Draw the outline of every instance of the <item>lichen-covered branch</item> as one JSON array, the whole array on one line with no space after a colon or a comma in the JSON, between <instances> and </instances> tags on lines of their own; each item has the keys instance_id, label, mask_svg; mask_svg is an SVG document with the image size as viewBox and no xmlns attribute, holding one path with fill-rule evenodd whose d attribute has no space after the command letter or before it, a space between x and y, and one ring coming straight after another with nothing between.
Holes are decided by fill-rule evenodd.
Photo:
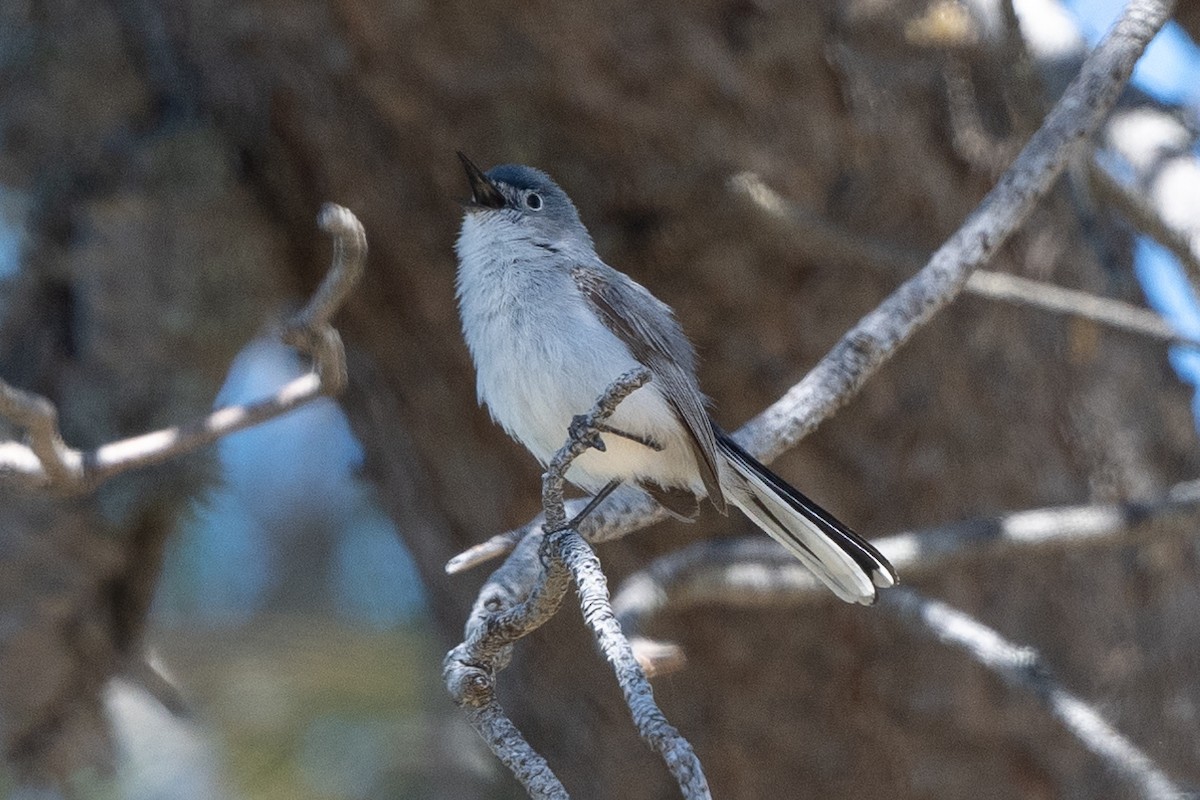
<instances>
[{"instance_id":1,"label":"lichen-covered branch","mask_svg":"<svg viewBox=\"0 0 1200 800\"><path fill-rule=\"evenodd\" d=\"M1168 19L1174 4L1168 0L1132 0L1112 29L1086 59L1078 75L996 185L956 231L931 257L925 266L849 330L807 376L780 399L736 432L735 438L755 457L768 462L794 445L856 395L866 383L908 339L958 296L975 270L984 265L1015 232L1049 190L1079 146L1096 131L1117 100L1144 48ZM617 492L579 527L588 541L596 542L620 537L663 518L664 511L643 494ZM454 571L479 561L480 554L499 555L516 537L515 532L488 543L485 549L453 563Z\"/></svg>"},{"instance_id":2,"label":"lichen-covered branch","mask_svg":"<svg viewBox=\"0 0 1200 800\"><path fill-rule=\"evenodd\" d=\"M711 797L700 762L690 744L670 723L654 701L652 687L619 623L609 600L607 585L599 560L591 546L573 529L557 535L556 552L570 571L579 592L585 623L593 630L600 648L613 668L639 734L661 756L682 790L683 796L689 800Z\"/></svg>"},{"instance_id":3,"label":"lichen-covered branch","mask_svg":"<svg viewBox=\"0 0 1200 800\"><path fill-rule=\"evenodd\" d=\"M26 433L27 442L0 442L0 481L68 494L90 491L111 477L133 469L161 462L212 443L226 435L279 416L317 398L338 393L346 384L347 367L341 338L329 322L357 282L364 268L367 248L364 229L352 212L330 203L323 208L318 220L320 228L334 239L334 251L330 270L308 304L283 326L283 339L311 357L313 371L286 384L270 397L254 402L217 409L199 420L106 444L90 451L75 450L62 441L55 405L45 398L11 386L0 380L0 414Z\"/></svg>"},{"instance_id":4,"label":"lichen-covered branch","mask_svg":"<svg viewBox=\"0 0 1200 800\"><path fill-rule=\"evenodd\" d=\"M500 708L495 696L496 674L508 664L513 643L544 624L559 609L569 579L574 581L579 591L584 620L594 632L603 653L612 665L640 735L661 755L688 800L699 800L711 797L700 763L689 743L671 726L653 700L653 691L617 621L609 600L607 583L597 556L576 530L563 498L565 477L574 459L589 449L604 447L599 435L621 401L651 378L648 369L638 368L616 379L590 412L574 419L566 442L551 460L543 477L543 530L529 530L481 590L467 624L465 641L449 652L443 665L447 689L485 741L534 798L565 798L566 792L543 758L536 753Z\"/></svg>"},{"instance_id":5,"label":"lichen-covered branch","mask_svg":"<svg viewBox=\"0 0 1200 800\"><path fill-rule=\"evenodd\" d=\"M567 571L563 565L550 563L542 570L539 552L545 537L535 534L527 537L489 578L479 593L467 623L464 642L449 652L444 660L443 675L449 694L465 712L471 724L534 800L561 800L569 795L546 762L528 743L504 712L495 695L496 675L510 662L512 644L545 623L560 606L568 584Z\"/></svg>"}]
</instances>

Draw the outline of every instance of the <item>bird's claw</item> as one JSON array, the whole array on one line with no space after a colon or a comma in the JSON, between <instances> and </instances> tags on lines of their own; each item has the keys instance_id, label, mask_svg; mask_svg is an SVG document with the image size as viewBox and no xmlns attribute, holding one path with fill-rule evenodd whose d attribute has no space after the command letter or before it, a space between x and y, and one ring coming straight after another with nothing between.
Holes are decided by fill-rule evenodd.
<instances>
[{"instance_id":1,"label":"bird's claw","mask_svg":"<svg viewBox=\"0 0 1200 800\"><path fill-rule=\"evenodd\" d=\"M569 433L572 438L585 444L589 447L602 452L606 452L606 447L599 433L595 428L588 415L575 415L572 420L569 427Z\"/></svg>"}]
</instances>

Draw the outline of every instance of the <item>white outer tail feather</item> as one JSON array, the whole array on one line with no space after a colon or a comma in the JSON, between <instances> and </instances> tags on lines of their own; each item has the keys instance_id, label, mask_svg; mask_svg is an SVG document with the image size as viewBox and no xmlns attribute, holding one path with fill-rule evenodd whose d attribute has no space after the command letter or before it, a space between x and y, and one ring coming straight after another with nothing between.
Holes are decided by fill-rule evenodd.
<instances>
[{"instance_id":1,"label":"white outer tail feather","mask_svg":"<svg viewBox=\"0 0 1200 800\"><path fill-rule=\"evenodd\" d=\"M873 604L876 598L876 587L885 588L895 585L897 579L889 563L872 547L790 487L794 497L787 496L771 483L786 484L724 436L718 439L719 448L727 463L744 481L741 486L722 486L728 499L807 567L843 601L867 605Z\"/></svg>"}]
</instances>

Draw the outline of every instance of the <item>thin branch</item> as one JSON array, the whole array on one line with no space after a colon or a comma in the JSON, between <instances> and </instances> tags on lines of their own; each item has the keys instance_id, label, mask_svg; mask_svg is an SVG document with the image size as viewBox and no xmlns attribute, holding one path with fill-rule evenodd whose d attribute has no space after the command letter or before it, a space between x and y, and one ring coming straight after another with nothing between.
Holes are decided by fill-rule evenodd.
<instances>
[{"instance_id":1,"label":"thin branch","mask_svg":"<svg viewBox=\"0 0 1200 800\"><path fill-rule=\"evenodd\" d=\"M970 294L1004 302L1032 307L1090 321L1113 329L1141 335L1173 345L1200 347L1200 340L1179 334L1155 311L1117 300L1004 273L980 270L971 275L966 287Z\"/></svg>"},{"instance_id":2,"label":"thin branch","mask_svg":"<svg viewBox=\"0 0 1200 800\"><path fill-rule=\"evenodd\" d=\"M534 800L570 800L565 788L550 769L547 763L528 743L494 699L485 705L464 707L469 722L482 737L491 749L509 769Z\"/></svg>"},{"instance_id":3,"label":"thin branch","mask_svg":"<svg viewBox=\"0 0 1200 800\"><path fill-rule=\"evenodd\" d=\"M117 675L146 692L158 702L164 709L177 718L192 718L192 709L178 685L169 677L162 672L149 653L140 652L127 655L120 664Z\"/></svg>"},{"instance_id":4,"label":"thin branch","mask_svg":"<svg viewBox=\"0 0 1200 800\"><path fill-rule=\"evenodd\" d=\"M1186 233L1169 224L1149 202L1130 190L1108 172L1094 157L1087 160L1087 175L1091 186L1098 198L1126 217L1137 229L1149 236L1173 254L1187 270L1193 283L1200 283L1200 251L1193 246Z\"/></svg>"},{"instance_id":5,"label":"thin branch","mask_svg":"<svg viewBox=\"0 0 1200 800\"><path fill-rule=\"evenodd\" d=\"M580 531L587 541L598 542L619 538L635 530L669 518L667 512L639 489L624 485L611 494L608 499L580 524ZM488 561L505 556L525 537L541 530L545 517L540 514L523 525L496 535L455 556L447 562L445 569L448 574L462 573ZM572 517L588 503L583 499L566 501L567 513Z\"/></svg>"},{"instance_id":6,"label":"thin branch","mask_svg":"<svg viewBox=\"0 0 1200 800\"><path fill-rule=\"evenodd\" d=\"M787 450L855 395L904 342L958 295L972 271L986 263L1021 224L1053 184L1075 150L1099 125L1116 101L1143 49L1169 16L1173 3L1156 0L1132 0L1114 27L1087 58L1078 75L1004 175L960 227L933 255L927 265L851 329L825 358L791 391L739 431L738 440L753 453L770 459Z\"/></svg>"},{"instance_id":7,"label":"thin branch","mask_svg":"<svg viewBox=\"0 0 1200 800\"><path fill-rule=\"evenodd\" d=\"M545 528L548 532L556 532L565 528L568 520L563 495L567 472L575 459L591 448L604 449L600 434L607 420L615 411L618 405L631 393L651 380L651 374L647 368L639 366L620 376L609 386L590 413L574 417L572 421L567 442L552 458L543 477L543 488L542 493Z\"/></svg>"},{"instance_id":8,"label":"thin branch","mask_svg":"<svg viewBox=\"0 0 1200 800\"><path fill-rule=\"evenodd\" d=\"M769 462L795 444L856 395L877 370L893 356L897 349L956 297L976 269L985 264L1023 222L1059 176L1071 155L1098 127L1117 100L1145 46L1169 17L1174 4L1168 0L1132 0L1112 29L1086 59L1079 73L1013 163L959 229L936 251L925 266L853 327L799 384L734 435L756 458ZM616 492L581 525L580 533L591 543L617 538L666 517L661 508L644 495ZM496 541L488 552L501 551Z\"/></svg>"},{"instance_id":9,"label":"thin branch","mask_svg":"<svg viewBox=\"0 0 1200 800\"><path fill-rule=\"evenodd\" d=\"M598 557L572 526L563 497L566 475L574 459L592 447L603 447L599 436L620 401L650 380L650 371L640 367L616 379L589 414L574 418L566 442L549 464L543 478L544 531L529 531L481 590L467 624L465 641L448 653L443 668L448 690L492 749L534 798L565 797L565 790L541 756L536 753L503 712L495 698L496 674L509 663L513 643L544 624L560 607L569 576L578 588L584 618L613 667L639 733L662 757L688 800L711 797L699 762L689 743L670 725L653 700L653 692L617 622L608 599L607 585ZM527 594L522 587L533 586Z\"/></svg>"},{"instance_id":10,"label":"thin branch","mask_svg":"<svg viewBox=\"0 0 1200 800\"><path fill-rule=\"evenodd\" d=\"M81 472L82 455L66 445L60 434L57 408L46 398L21 390L0 380L0 414L26 431L29 441L28 446L13 442L0 443L0 478L11 474L40 474L42 480L49 482L68 482Z\"/></svg>"},{"instance_id":11,"label":"thin branch","mask_svg":"<svg viewBox=\"0 0 1200 800\"><path fill-rule=\"evenodd\" d=\"M1141 795L1152 800L1176 800L1189 795L1169 778L1146 754L1114 728L1094 707L1065 688L1051 674L1040 654L1032 647L1017 645L1005 639L1002 635L963 612L944 603L926 598L909 589L901 588L882 597L880 607L895 611L908 625L930 632L939 642L963 651L975 662L1000 677L1011 686L1027 691L1091 752L1105 762L1109 768L1137 787Z\"/></svg>"},{"instance_id":12,"label":"thin branch","mask_svg":"<svg viewBox=\"0 0 1200 800\"><path fill-rule=\"evenodd\" d=\"M497 534L486 540L473 546L451 558L444 567L446 573L452 575L467 571L486 562L503 557L512 552L523 539L532 532L540 530L544 523L544 517L540 514L524 526ZM579 507L584 507L580 502Z\"/></svg>"},{"instance_id":13,"label":"thin branch","mask_svg":"<svg viewBox=\"0 0 1200 800\"><path fill-rule=\"evenodd\" d=\"M964 288L967 294L1087 320L1103 326L1175 344L1200 347L1200 340L1180 335L1153 310L1114 299L1001 272L980 269L971 274ZM744 197L771 217L785 223L795 242L814 258L892 274L909 274L919 269L923 262L922 256L856 234L828 219L801 209L781 196L751 173L742 173L731 179L730 188L738 195Z\"/></svg>"},{"instance_id":14,"label":"thin branch","mask_svg":"<svg viewBox=\"0 0 1200 800\"><path fill-rule=\"evenodd\" d=\"M688 800L698 800L711 797L701 764L689 742L668 721L654 700L652 687L630 642L623 632L610 603L606 579L594 550L577 531L570 529L554 536L558 555L569 569L578 589L585 622L593 630L600 648L613 668L639 734L662 758Z\"/></svg>"},{"instance_id":15,"label":"thin branch","mask_svg":"<svg viewBox=\"0 0 1200 800\"><path fill-rule=\"evenodd\" d=\"M970 75L970 66L961 58L950 55L947 59L943 70L951 144L960 157L970 165L993 175L1002 171L1016 154L1019 141L1017 136L1002 138L994 136L988 132L981 116L974 83Z\"/></svg>"},{"instance_id":16,"label":"thin branch","mask_svg":"<svg viewBox=\"0 0 1200 800\"><path fill-rule=\"evenodd\" d=\"M645 638L643 633L661 613L712 603L749 608L764 608L824 601L829 597L812 574L776 543L761 537L707 540L657 558L646 568L627 577L612 601L623 630L635 641L635 654L650 674L665 674L683 665L683 656L676 645ZM877 539L874 543L896 568L911 579L945 570L955 559L1001 558L1005 552L1035 548L1063 547L1128 540L1178 516L1200 511L1200 480L1176 484L1162 498L1152 502L1041 508L961 521L921 531L901 533Z\"/></svg>"},{"instance_id":17,"label":"thin branch","mask_svg":"<svg viewBox=\"0 0 1200 800\"><path fill-rule=\"evenodd\" d=\"M510 663L513 643L544 624L560 606L568 584L567 571L561 562L540 568L539 554L543 536L529 535L482 587L467 623L464 641L448 653L443 663L443 674L449 694L465 712L471 724L534 800L563 800L569 796L545 760L528 743L505 714L495 696L496 674ZM531 584L534 588L526 593L524 587Z\"/></svg>"},{"instance_id":18,"label":"thin branch","mask_svg":"<svg viewBox=\"0 0 1200 800\"><path fill-rule=\"evenodd\" d=\"M317 220L321 229L335 240L331 268L309 303L283 326L282 337L312 358L312 371L283 385L272 397L254 402L217 409L199 420L102 445L91 451L75 450L62 440L55 406L47 399L0 382L0 413L26 432L29 444L14 441L0 443L0 481L69 494L91 491L109 478L139 467L159 463L207 445L231 433L273 419L322 396L336 394L345 386L347 370L343 345L330 320L359 279L365 266L366 238L361 224L349 210L327 203Z\"/></svg>"}]
</instances>

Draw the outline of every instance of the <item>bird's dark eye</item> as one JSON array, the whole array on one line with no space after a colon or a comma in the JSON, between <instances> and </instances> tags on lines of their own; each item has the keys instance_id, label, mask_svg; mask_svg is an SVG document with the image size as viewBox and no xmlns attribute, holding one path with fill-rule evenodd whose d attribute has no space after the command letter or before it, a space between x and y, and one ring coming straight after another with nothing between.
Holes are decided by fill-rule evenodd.
<instances>
[{"instance_id":1,"label":"bird's dark eye","mask_svg":"<svg viewBox=\"0 0 1200 800\"><path fill-rule=\"evenodd\" d=\"M531 192L526 195L525 203L528 208L535 211L540 210L543 206L543 201L541 196L535 192Z\"/></svg>"}]
</instances>

